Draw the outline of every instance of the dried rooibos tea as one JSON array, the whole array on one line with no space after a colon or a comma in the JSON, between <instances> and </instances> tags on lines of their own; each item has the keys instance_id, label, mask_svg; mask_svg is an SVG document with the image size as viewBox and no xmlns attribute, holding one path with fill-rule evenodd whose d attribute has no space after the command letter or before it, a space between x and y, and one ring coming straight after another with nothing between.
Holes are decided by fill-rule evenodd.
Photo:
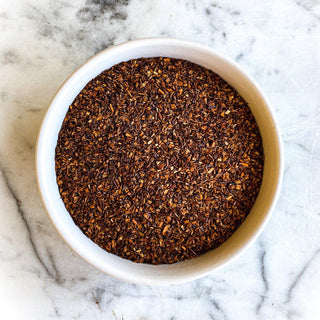
<instances>
[{"instance_id":1,"label":"dried rooibos tea","mask_svg":"<svg viewBox=\"0 0 320 320\"><path fill-rule=\"evenodd\" d=\"M187 61L160 57L147 59L143 58L121 63L105 71L88 83L71 105L61 128L56 149L56 166L57 180L62 200L77 226L91 239L102 248L121 257L137 262L156 264L171 263L195 257L217 247L230 237L247 216L256 198L261 184L264 158L261 138L254 118L247 104L233 88L212 71Z\"/></svg>"}]
</instances>

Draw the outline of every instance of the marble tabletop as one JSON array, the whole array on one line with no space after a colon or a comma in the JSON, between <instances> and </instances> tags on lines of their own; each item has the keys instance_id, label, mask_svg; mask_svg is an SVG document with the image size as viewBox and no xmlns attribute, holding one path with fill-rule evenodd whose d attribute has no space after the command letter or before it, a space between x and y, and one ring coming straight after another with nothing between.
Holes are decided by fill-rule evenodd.
<instances>
[{"instance_id":1,"label":"marble tabletop","mask_svg":"<svg viewBox=\"0 0 320 320\"><path fill-rule=\"evenodd\" d=\"M320 57L320 2L316 0L269 0L186 1L172 0L160 1L144 0L68 0L47 1L27 0L0 0L0 239L0 319L113 319L117 320L186 319L320 319ZM278 203L271 219L261 236L241 257L223 269L197 281L170 287L151 287L125 283L104 274L89 265L70 250L54 229L41 202L36 182L34 154L37 134L45 112L55 92L68 75L94 54L117 43L150 36L165 36L197 41L215 48L233 58L255 78L270 99L280 126L284 142L285 160L284 182Z\"/></svg>"}]
</instances>

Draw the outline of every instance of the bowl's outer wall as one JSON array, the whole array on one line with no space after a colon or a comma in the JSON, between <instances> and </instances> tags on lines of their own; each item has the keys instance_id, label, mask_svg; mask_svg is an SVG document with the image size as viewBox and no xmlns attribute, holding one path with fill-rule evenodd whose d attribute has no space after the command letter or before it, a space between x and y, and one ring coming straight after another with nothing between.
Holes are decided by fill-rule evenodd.
<instances>
[{"instance_id":1,"label":"bowl's outer wall","mask_svg":"<svg viewBox=\"0 0 320 320\"><path fill-rule=\"evenodd\" d=\"M88 262L103 271L115 277L126 281L151 285L165 285L181 283L195 279L208 274L236 258L258 237L270 216L278 196L282 177L282 148L280 134L270 106L262 91L250 76L231 60L212 49L195 43L172 39L160 38L152 38L127 42L106 50L91 59L76 71L62 86L54 98L45 117L39 134L36 154L38 183L44 204L53 223L58 231L71 248ZM144 264L137 264L108 253L96 245L82 233L78 227L74 224L61 199L56 181L54 157L58 134L69 106L77 95L90 80L115 64L135 58L162 56L185 59L203 66L214 71L235 88L248 103L255 117L262 137L265 156L265 162L262 186L255 204L246 220L228 240L220 247L194 259L170 265L164 265L156 266Z\"/></svg>"}]
</instances>

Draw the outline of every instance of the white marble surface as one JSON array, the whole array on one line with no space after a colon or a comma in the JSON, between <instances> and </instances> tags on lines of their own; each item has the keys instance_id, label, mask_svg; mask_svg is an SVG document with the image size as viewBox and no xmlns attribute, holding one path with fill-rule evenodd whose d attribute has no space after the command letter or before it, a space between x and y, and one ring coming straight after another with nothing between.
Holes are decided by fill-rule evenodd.
<instances>
[{"instance_id":1,"label":"white marble surface","mask_svg":"<svg viewBox=\"0 0 320 320\"><path fill-rule=\"evenodd\" d=\"M160 1L124 0L76 1L0 0L0 261L0 319L113 319L117 320L182 319L320 319L320 58L320 2L316 0L270 0L184 1L174 0ZM184 285L168 287L153 287L133 285L116 280L99 272L75 255L63 242L51 224L41 202L36 184L34 158L36 136L43 116L54 93L69 74L94 54L109 46L131 39L149 36L167 36L199 41L218 49L235 59L255 77L271 100L282 131L285 153L285 173L283 187L277 207L269 224L256 243L237 260L226 268L207 277Z\"/></svg>"}]
</instances>

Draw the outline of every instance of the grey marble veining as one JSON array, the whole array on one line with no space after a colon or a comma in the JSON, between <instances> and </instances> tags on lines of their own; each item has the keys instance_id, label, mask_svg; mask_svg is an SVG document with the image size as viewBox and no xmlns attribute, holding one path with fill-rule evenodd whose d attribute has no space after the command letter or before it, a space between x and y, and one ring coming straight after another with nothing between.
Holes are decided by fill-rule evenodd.
<instances>
[{"instance_id":1,"label":"grey marble veining","mask_svg":"<svg viewBox=\"0 0 320 320\"><path fill-rule=\"evenodd\" d=\"M320 2L315 0L228 1L181 1L175 0L153 1L131 0L53 1L20 0L2 1L0 5L0 238L0 319L137 319L141 320L158 319L320 319L320 231L320 15ZM237 260L220 271L202 279L178 286L164 287L152 287L129 284L106 276L83 261L66 246L52 226L41 202L36 183L34 157L36 137L45 112L54 94L64 80L88 58L107 47L127 40L152 36L167 36L197 41L211 46L230 56L251 73L261 86L271 101L282 131L285 153L285 175L279 202L269 223L257 242Z\"/></svg>"}]
</instances>

